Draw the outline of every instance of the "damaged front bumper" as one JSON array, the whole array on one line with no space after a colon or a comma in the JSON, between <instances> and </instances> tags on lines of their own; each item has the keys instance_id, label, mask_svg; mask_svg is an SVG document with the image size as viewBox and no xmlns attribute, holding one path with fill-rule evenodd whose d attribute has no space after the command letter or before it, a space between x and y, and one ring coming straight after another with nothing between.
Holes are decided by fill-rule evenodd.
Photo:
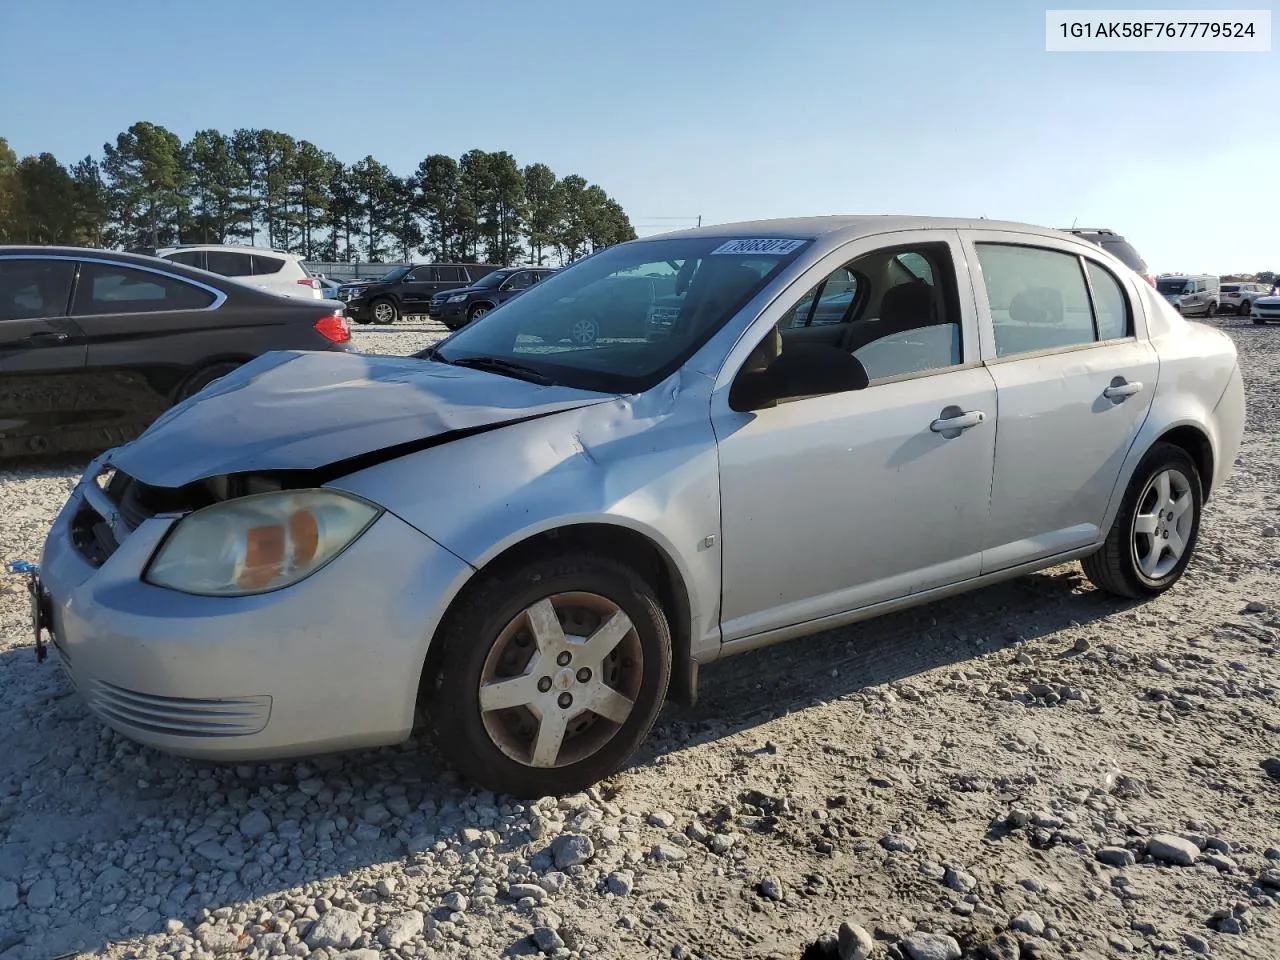
<instances>
[{"instance_id":1,"label":"damaged front bumper","mask_svg":"<svg viewBox=\"0 0 1280 960\"><path fill-rule=\"evenodd\" d=\"M395 515L385 513L339 556L303 581L273 592L243 597L194 596L150 585L141 579L142 570L179 517L161 514L127 522L119 514L101 519L122 529L116 547L104 555L83 538L85 517L104 505L94 466L81 482L49 531L38 577L49 603L43 609L67 674L93 713L128 739L183 756L225 760L273 759L400 742L412 733L421 668L445 602L471 571L467 565Z\"/></svg>"}]
</instances>

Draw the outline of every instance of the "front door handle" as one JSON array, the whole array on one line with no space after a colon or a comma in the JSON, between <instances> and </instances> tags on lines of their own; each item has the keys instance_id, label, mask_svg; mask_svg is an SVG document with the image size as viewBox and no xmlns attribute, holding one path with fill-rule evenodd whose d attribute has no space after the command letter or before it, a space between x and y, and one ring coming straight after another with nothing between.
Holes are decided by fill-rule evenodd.
<instances>
[{"instance_id":1,"label":"front door handle","mask_svg":"<svg viewBox=\"0 0 1280 960\"><path fill-rule=\"evenodd\" d=\"M67 332L59 331L53 332L47 331L30 334L25 340L31 345L36 346L46 346L66 342L70 336Z\"/></svg>"},{"instance_id":2,"label":"front door handle","mask_svg":"<svg viewBox=\"0 0 1280 960\"><path fill-rule=\"evenodd\" d=\"M1143 383L1138 381L1127 381L1120 377L1116 377L1112 382L1103 392L1104 397L1118 403L1129 397L1139 393L1143 388Z\"/></svg>"},{"instance_id":3,"label":"front door handle","mask_svg":"<svg viewBox=\"0 0 1280 960\"><path fill-rule=\"evenodd\" d=\"M972 428L984 422L986 418L984 411L963 411L959 408L954 406L943 409L941 416L930 424L931 431L942 434L955 433Z\"/></svg>"}]
</instances>

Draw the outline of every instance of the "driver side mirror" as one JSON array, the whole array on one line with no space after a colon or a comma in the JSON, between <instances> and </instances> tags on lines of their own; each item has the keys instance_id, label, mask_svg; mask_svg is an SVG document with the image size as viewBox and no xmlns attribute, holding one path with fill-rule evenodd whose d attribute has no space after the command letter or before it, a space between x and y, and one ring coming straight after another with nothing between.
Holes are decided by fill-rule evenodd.
<instances>
[{"instance_id":1,"label":"driver side mirror","mask_svg":"<svg viewBox=\"0 0 1280 960\"><path fill-rule=\"evenodd\" d=\"M862 363L849 352L834 346L810 343L797 343L783 347L783 352L761 371L741 371L730 388L729 405L734 411L745 412L773 407L778 401L864 389L868 386L869 377Z\"/></svg>"}]
</instances>

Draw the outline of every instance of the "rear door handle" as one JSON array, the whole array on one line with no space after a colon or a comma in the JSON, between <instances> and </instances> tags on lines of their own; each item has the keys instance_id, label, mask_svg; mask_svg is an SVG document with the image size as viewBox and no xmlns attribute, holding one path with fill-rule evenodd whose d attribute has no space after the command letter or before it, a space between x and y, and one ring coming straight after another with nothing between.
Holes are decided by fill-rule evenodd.
<instances>
[{"instance_id":1,"label":"rear door handle","mask_svg":"<svg viewBox=\"0 0 1280 960\"><path fill-rule=\"evenodd\" d=\"M942 434L958 432L972 428L984 422L986 418L984 411L961 411L956 407L950 407L942 411L943 416L933 421L930 425L931 431Z\"/></svg>"},{"instance_id":2,"label":"rear door handle","mask_svg":"<svg viewBox=\"0 0 1280 960\"><path fill-rule=\"evenodd\" d=\"M47 346L65 342L71 337L68 333L61 331L52 332L48 331L44 331L31 334L25 339L30 345L37 346Z\"/></svg>"},{"instance_id":3,"label":"rear door handle","mask_svg":"<svg viewBox=\"0 0 1280 960\"><path fill-rule=\"evenodd\" d=\"M1118 376L1103 392L1104 397L1118 403L1129 397L1139 393L1143 388L1143 383L1138 381L1126 381Z\"/></svg>"}]
</instances>

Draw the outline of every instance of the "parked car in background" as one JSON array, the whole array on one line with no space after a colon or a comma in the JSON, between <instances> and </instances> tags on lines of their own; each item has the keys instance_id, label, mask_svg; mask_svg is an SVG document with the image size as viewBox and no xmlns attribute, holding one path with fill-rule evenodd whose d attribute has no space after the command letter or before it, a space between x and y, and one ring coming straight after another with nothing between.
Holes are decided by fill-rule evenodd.
<instances>
[{"instance_id":1,"label":"parked car in background","mask_svg":"<svg viewBox=\"0 0 1280 960\"><path fill-rule=\"evenodd\" d=\"M468 287L444 290L435 294L428 304L428 315L443 322L448 329L455 330L473 321L499 305L511 299L554 273L556 269L548 267L515 267L493 270Z\"/></svg>"},{"instance_id":2,"label":"parked car in background","mask_svg":"<svg viewBox=\"0 0 1280 960\"><path fill-rule=\"evenodd\" d=\"M420 264L396 267L375 281L360 281L342 285L338 298L346 303L348 315L359 324L390 324L407 314L427 314L430 299L437 293L469 286L500 267L486 264Z\"/></svg>"},{"instance_id":3,"label":"parked car in background","mask_svg":"<svg viewBox=\"0 0 1280 960\"><path fill-rule=\"evenodd\" d=\"M326 299L338 299L338 292L341 288L342 284L338 281L327 277L317 277L318 282L319 280L322 297Z\"/></svg>"},{"instance_id":4,"label":"parked car in background","mask_svg":"<svg viewBox=\"0 0 1280 960\"><path fill-rule=\"evenodd\" d=\"M1156 279L1149 269L1145 261L1133 246L1122 236L1109 228L1082 228L1070 227L1063 230L1095 244L1118 258L1128 267L1143 278L1154 287L1156 283Z\"/></svg>"},{"instance_id":5,"label":"parked car in background","mask_svg":"<svg viewBox=\"0 0 1280 960\"><path fill-rule=\"evenodd\" d=\"M91 712L126 737L177 754L245 762L405 742L422 716L445 760L487 789L521 798L574 793L617 771L646 737L665 700L694 701L701 664L1079 559L1096 589L1126 598L1153 598L1179 583L1195 550L1204 504L1229 478L1242 438L1246 399L1234 344L1222 330L1185 321L1140 277L1100 247L1052 230L992 221L836 216L722 225L610 245L413 357L292 353L262 359L93 463L48 532L32 605ZM682 302L666 336L548 343L531 331L567 303L582 317L609 318L623 282L627 297L660 279ZM830 287L839 320L814 325L818 305ZM82 533L115 519L113 538L88 543Z\"/></svg>"},{"instance_id":6,"label":"parked car in background","mask_svg":"<svg viewBox=\"0 0 1280 960\"><path fill-rule=\"evenodd\" d=\"M221 275L276 294L307 299L323 299L320 281L309 273L301 256L271 249L232 245L207 245L189 244L157 249L154 254L158 258Z\"/></svg>"},{"instance_id":7,"label":"parked car in background","mask_svg":"<svg viewBox=\"0 0 1280 960\"><path fill-rule=\"evenodd\" d=\"M1219 289L1219 278L1211 275L1197 275L1195 276L1163 276L1157 279L1156 287L1158 292L1184 316L1194 316L1213 317L1217 312L1220 298Z\"/></svg>"},{"instance_id":8,"label":"parked car in background","mask_svg":"<svg viewBox=\"0 0 1280 960\"><path fill-rule=\"evenodd\" d=\"M1220 283L1220 295L1219 308L1230 308L1231 312L1243 316L1250 315L1253 302L1260 298L1271 295L1271 285L1251 282Z\"/></svg>"},{"instance_id":9,"label":"parked car in background","mask_svg":"<svg viewBox=\"0 0 1280 960\"><path fill-rule=\"evenodd\" d=\"M1260 325L1272 322L1280 322L1280 295L1268 295L1254 300L1251 309L1251 319L1254 324Z\"/></svg>"},{"instance_id":10,"label":"parked car in background","mask_svg":"<svg viewBox=\"0 0 1280 960\"><path fill-rule=\"evenodd\" d=\"M349 324L337 304L287 299L169 261L96 249L0 246L0 458L71 451L97 452L134 437L173 403L190 397L240 365L272 350L346 350L350 340ZM233 437L239 426L227 423L227 438Z\"/></svg>"}]
</instances>

